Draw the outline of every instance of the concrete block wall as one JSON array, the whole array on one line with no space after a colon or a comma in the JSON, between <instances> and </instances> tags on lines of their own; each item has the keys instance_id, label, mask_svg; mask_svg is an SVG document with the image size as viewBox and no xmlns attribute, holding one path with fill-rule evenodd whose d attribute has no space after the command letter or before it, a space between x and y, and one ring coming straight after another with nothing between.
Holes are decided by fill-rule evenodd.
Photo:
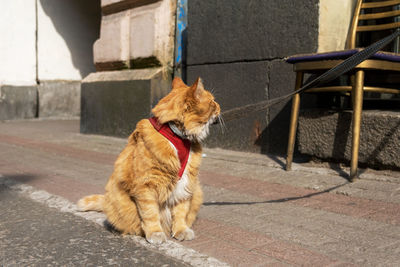
<instances>
[{"instance_id":1,"label":"concrete block wall","mask_svg":"<svg viewBox=\"0 0 400 267\"><path fill-rule=\"evenodd\" d=\"M352 112L350 111L309 110L302 110L299 120L298 142L300 152L306 154L319 158L342 162L350 162L351 158L351 148L352 132L351 128ZM360 137L359 162L361 166L384 168L400 168L400 154L399 150L400 134L400 111L392 111L364 110L362 114L362 119Z\"/></svg>"},{"instance_id":2,"label":"concrete block wall","mask_svg":"<svg viewBox=\"0 0 400 267\"><path fill-rule=\"evenodd\" d=\"M319 14L319 0L303 1L280 0L262 1L235 1L225 0L213 1L191 0L188 4L188 28L187 71L188 83L192 82L199 76L203 78L206 87L213 89L222 109L226 110L235 107L277 97L293 90L295 77L291 66L284 62L284 58L297 53L316 52L318 48ZM259 112L242 119L227 123L227 129L223 135L218 128L213 129L212 137L207 141L207 145L213 147L217 146L229 149L284 154L286 150L287 136L289 120L289 101L275 106L264 112Z\"/></svg>"},{"instance_id":3,"label":"concrete block wall","mask_svg":"<svg viewBox=\"0 0 400 267\"><path fill-rule=\"evenodd\" d=\"M355 4L354 0L334 0L293 1L287 0L255 1L230 1L226 0L212 1L190 0L188 8L188 41L186 65L188 83L192 82L199 76L203 78L206 86L213 91L223 110L278 97L294 90L295 75L291 65L285 63L285 57L296 54L331 51L345 49L348 32ZM265 111L252 114L244 114L243 118L227 123L227 129L223 132L217 126L212 129L211 137L207 139L207 146L237 150L286 155L289 120L291 106L290 100L271 107ZM304 109L300 114L297 138L298 152L329 161L349 162L350 158L351 130L351 112L347 111L338 112ZM373 109L363 112L359 161L361 165L370 167L399 168L400 164L399 139L399 111L379 112ZM307 95L302 95L302 107L316 106L318 100Z\"/></svg>"},{"instance_id":4,"label":"concrete block wall","mask_svg":"<svg viewBox=\"0 0 400 267\"><path fill-rule=\"evenodd\" d=\"M82 96L80 130L83 133L98 134L125 137L129 136L135 128L136 123L140 120L150 116L151 110L166 93L170 85L171 79L165 79L162 68L148 68L141 69L118 71L108 71L92 73L83 81L81 96Z\"/></svg>"},{"instance_id":5,"label":"concrete block wall","mask_svg":"<svg viewBox=\"0 0 400 267\"><path fill-rule=\"evenodd\" d=\"M151 116L151 110L162 97L167 94L171 87L171 81L173 65L176 0L101 0L102 11L101 30L99 39L95 43L93 48L94 54L94 60L97 72L89 74L83 81L81 96L81 133L100 134L127 137L133 130L137 122L142 119Z\"/></svg>"}]
</instances>

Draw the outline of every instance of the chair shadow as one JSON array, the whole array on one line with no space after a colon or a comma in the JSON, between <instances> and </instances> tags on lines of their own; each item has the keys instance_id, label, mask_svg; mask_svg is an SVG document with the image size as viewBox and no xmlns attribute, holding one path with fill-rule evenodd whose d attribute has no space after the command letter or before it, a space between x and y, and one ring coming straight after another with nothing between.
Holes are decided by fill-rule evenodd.
<instances>
[{"instance_id":1,"label":"chair shadow","mask_svg":"<svg viewBox=\"0 0 400 267\"><path fill-rule=\"evenodd\" d=\"M333 144L333 158L345 158L345 153L346 145L348 141L351 128L351 113L344 113L340 112L338 115L335 134ZM338 175L344 178L349 179L349 174L343 170L339 168L336 163L329 162L329 166L330 166L332 170L337 171Z\"/></svg>"},{"instance_id":2,"label":"chair shadow","mask_svg":"<svg viewBox=\"0 0 400 267\"><path fill-rule=\"evenodd\" d=\"M278 199L261 201L245 202L206 202L202 204L205 206L218 206L239 205L249 205L262 204L283 203L291 201L297 201L295 200L310 198L319 195L325 194L349 184L349 182L348 182L329 188L325 190L309 194L302 196L294 197L290 197Z\"/></svg>"},{"instance_id":3,"label":"chair shadow","mask_svg":"<svg viewBox=\"0 0 400 267\"><path fill-rule=\"evenodd\" d=\"M268 154L268 157L278 164L281 168L282 166L282 169L285 169L286 167L286 162L277 156L272 154Z\"/></svg>"},{"instance_id":4,"label":"chair shadow","mask_svg":"<svg viewBox=\"0 0 400 267\"><path fill-rule=\"evenodd\" d=\"M391 140L393 140L393 137L400 127L400 122L398 122L389 132L389 133L384 136L384 137L379 143L376 147L367 158L366 161L366 162L370 162L374 160L383 150L387 143ZM363 170L359 170L359 175L365 172L367 170L365 169Z\"/></svg>"}]
</instances>

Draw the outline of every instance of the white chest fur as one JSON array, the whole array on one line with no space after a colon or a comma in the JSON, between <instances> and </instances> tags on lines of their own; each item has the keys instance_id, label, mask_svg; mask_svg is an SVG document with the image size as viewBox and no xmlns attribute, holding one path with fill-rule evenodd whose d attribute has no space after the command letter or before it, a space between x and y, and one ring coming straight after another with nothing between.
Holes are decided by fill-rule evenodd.
<instances>
[{"instance_id":1,"label":"white chest fur","mask_svg":"<svg viewBox=\"0 0 400 267\"><path fill-rule=\"evenodd\" d=\"M181 178L177 183L167 202L169 206L170 205L174 205L179 202L186 199L190 198L192 196L192 192L189 189L189 185L190 181L189 176L189 171L188 171L190 163L191 156L191 152L190 152L187 164L184 172Z\"/></svg>"}]
</instances>

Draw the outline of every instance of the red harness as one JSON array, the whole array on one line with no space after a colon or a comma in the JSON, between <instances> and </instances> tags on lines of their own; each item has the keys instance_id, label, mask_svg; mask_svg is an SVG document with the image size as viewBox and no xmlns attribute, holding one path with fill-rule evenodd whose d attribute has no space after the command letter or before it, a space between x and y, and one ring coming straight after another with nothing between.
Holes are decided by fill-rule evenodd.
<instances>
[{"instance_id":1,"label":"red harness","mask_svg":"<svg viewBox=\"0 0 400 267\"><path fill-rule=\"evenodd\" d=\"M175 148L176 148L181 165L181 167L178 173L179 178L181 178L187 164L190 152L191 143L189 140L185 139L182 138L173 132L167 123L163 124L160 124L156 117L151 117L149 120L155 129L171 142Z\"/></svg>"}]
</instances>

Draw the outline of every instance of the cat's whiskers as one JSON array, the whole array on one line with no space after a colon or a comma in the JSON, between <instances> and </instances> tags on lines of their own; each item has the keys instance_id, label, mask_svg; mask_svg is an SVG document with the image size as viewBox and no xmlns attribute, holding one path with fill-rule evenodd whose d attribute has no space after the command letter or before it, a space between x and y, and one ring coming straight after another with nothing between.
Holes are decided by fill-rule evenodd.
<instances>
[{"instance_id":1,"label":"cat's whiskers","mask_svg":"<svg viewBox=\"0 0 400 267\"><path fill-rule=\"evenodd\" d=\"M220 96L220 92L219 92L214 88L213 88L209 89L209 90L215 98L219 98Z\"/></svg>"},{"instance_id":2,"label":"cat's whiskers","mask_svg":"<svg viewBox=\"0 0 400 267\"><path fill-rule=\"evenodd\" d=\"M224 134L227 129L224 121L222 115L219 115L218 117L218 121L220 126L221 132Z\"/></svg>"}]
</instances>

